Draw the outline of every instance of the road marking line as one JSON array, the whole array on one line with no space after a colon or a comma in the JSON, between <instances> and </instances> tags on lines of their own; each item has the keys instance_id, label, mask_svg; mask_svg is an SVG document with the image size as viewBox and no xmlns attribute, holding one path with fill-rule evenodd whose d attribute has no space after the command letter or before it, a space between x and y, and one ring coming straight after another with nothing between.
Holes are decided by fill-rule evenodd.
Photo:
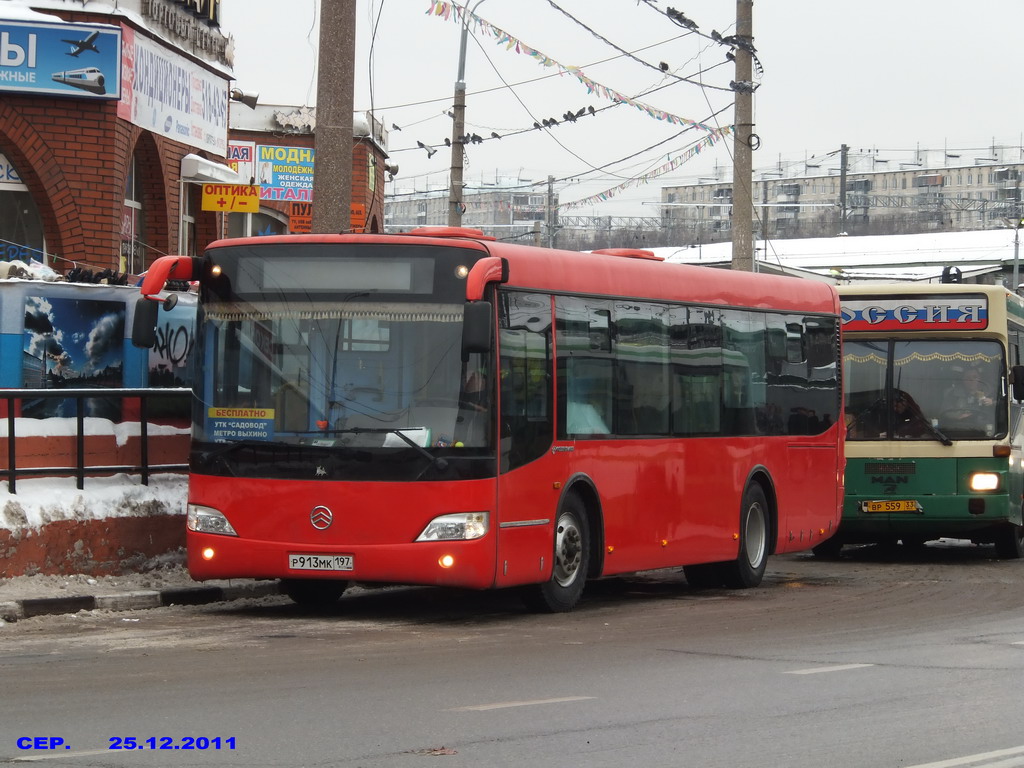
<instances>
[{"instance_id":1,"label":"road marking line","mask_svg":"<svg viewBox=\"0 0 1024 768\"><path fill-rule=\"evenodd\" d=\"M514 701L480 705L452 708L444 711L482 711L505 708L528 706L561 703L594 699L597 697L585 696L578 696L574 697L569 697L524 701Z\"/></svg>"},{"instance_id":2,"label":"road marking line","mask_svg":"<svg viewBox=\"0 0 1024 768\"><path fill-rule=\"evenodd\" d=\"M845 665L838 665L827 667L821 667L787 671L786 674L803 675L842 671L861 668L871 667L875 664L847 664Z\"/></svg>"},{"instance_id":3,"label":"road marking line","mask_svg":"<svg viewBox=\"0 0 1024 768\"><path fill-rule=\"evenodd\" d=\"M1024 754L1024 746L999 750L940 761L909 766L906 768L948 768L1000 757ZM987 768L1008 768L1021 765L1022 760L1009 760L998 763L987 764Z\"/></svg>"},{"instance_id":4,"label":"road marking line","mask_svg":"<svg viewBox=\"0 0 1024 768\"><path fill-rule=\"evenodd\" d=\"M27 756L19 756L11 759L12 762L22 762L37 761L61 758L69 758L102 754L110 754L110 750L72 751L55 752L51 754Z\"/></svg>"}]
</instances>

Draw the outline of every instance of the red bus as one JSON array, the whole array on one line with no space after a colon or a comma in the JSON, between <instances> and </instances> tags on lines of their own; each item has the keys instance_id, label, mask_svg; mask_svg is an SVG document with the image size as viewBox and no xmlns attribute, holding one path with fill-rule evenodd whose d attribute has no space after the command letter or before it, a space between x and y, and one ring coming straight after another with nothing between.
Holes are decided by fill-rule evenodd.
<instances>
[{"instance_id":1,"label":"red bus","mask_svg":"<svg viewBox=\"0 0 1024 768\"><path fill-rule=\"evenodd\" d=\"M132 341L146 347L167 280L199 281L194 411L187 523L188 566L194 578L281 578L284 591L302 605L332 604L351 582L521 589L528 606L541 611L571 611L589 578L682 566L691 585L743 588L760 584L768 555L812 548L836 531L842 504L843 441L838 298L834 287L820 282L666 263L647 251L616 250L580 253L498 242L473 229L428 228L395 235L292 235L217 241L200 257L165 257L153 264L142 285Z\"/></svg>"}]
</instances>

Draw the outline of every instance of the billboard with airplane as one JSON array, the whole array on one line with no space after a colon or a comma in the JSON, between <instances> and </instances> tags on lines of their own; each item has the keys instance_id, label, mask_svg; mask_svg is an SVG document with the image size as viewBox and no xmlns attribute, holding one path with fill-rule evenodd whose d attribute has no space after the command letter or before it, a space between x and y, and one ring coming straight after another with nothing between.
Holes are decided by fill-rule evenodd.
<instances>
[{"instance_id":1,"label":"billboard with airplane","mask_svg":"<svg viewBox=\"0 0 1024 768\"><path fill-rule=\"evenodd\" d=\"M119 99L121 94L121 31L119 27L103 25L11 21L0 19L0 91L70 96L80 98Z\"/></svg>"}]
</instances>

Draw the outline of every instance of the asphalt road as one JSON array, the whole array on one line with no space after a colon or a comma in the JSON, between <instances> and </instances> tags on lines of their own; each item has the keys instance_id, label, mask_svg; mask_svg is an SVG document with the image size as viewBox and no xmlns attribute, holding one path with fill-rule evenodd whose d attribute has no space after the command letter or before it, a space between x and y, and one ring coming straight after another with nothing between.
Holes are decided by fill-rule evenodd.
<instances>
[{"instance_id":1,"label":"asphalt road","mask_svg":"<svg viewBox=\"0 0 1024 768\"><path fill-rule=\"evenodd\" d=\"M347 595L330 614L305 613L280 596L203 606L37 617L0 627L0 762L79 766L515 766L673 766L902 767L1024 766L1024 733L1019 724L1024 680L1024 562L998 561L991 549L952 542L913 553L867 548L852 550L833 563L802 555L775 558L761 589L693 591L678 572L661 572L591 584L578 610L569 615L529 615L512 594L393 588Z\"/></svg>"}]
</instances>

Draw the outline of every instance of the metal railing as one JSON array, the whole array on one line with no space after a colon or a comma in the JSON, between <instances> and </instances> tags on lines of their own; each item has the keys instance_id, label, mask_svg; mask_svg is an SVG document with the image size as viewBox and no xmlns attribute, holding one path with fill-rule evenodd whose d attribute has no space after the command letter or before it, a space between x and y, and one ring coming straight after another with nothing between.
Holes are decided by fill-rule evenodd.
<instances>
[{"instance_id":1,"label":"metal railing","mask_svg":"<svg viewBox=\"0 0 1024 768\"><path fill-rule=\"evenodd\" d=\"M147 402L153 397L188 399L193 392L188 388L83 388L79 389L18 389L0 390L0 398L6 401L7 425L7 469L2 472L7 478L9 493L16 494L16 478L26 476L56 476L73 473L77 480L77 488L82 491L86 476L122 472L140 474L142 485L149 485L149 475L154 472L187 471L188 463L154 465L149 463L149 427ZM67 467L17 467L16 401L35 400L40 399L76 399L76 465ZM88 398L119 398L123 404L125 400L135 399L139 401L140 448L139 464L135 465L86 465L85 428L85 410L83 401Z\"/></svg>"}]
</instances>

